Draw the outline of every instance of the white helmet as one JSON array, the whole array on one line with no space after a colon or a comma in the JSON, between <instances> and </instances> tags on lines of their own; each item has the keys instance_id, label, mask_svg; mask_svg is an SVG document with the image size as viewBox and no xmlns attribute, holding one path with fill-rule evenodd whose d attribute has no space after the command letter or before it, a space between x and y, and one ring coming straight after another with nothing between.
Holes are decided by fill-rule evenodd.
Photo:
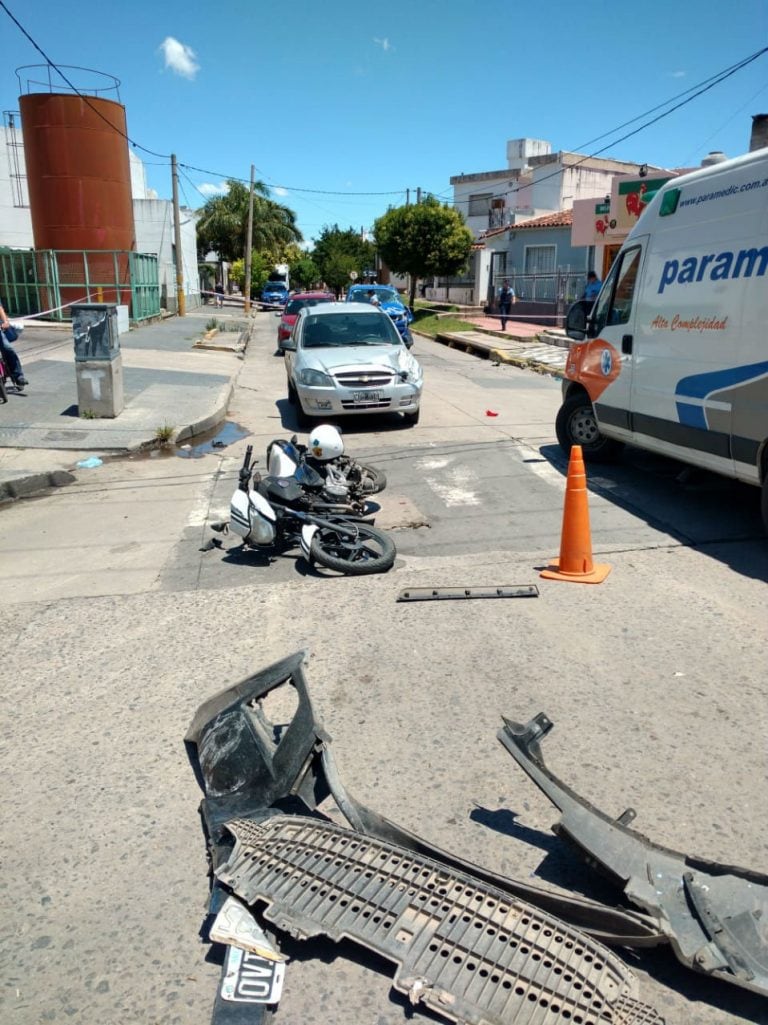
<instances>
[{"instance_id":1,"label":"white helmet","mask_svg":"<svg viewBox=\"0 0 768 1025\"><path fill-rule=\"evenodd\" d=\"M321 461L329 461L343 454L344 447L340 432L336 427L328 424L321 424L314 429L309 437L309 446L310 454Z\"/></svg>"}]
</instances>

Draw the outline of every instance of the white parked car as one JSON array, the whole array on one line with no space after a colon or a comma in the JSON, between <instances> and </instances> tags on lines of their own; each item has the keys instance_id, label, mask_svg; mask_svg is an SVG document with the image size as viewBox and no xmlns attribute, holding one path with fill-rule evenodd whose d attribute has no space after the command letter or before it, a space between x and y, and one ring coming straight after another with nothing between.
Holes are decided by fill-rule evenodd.
<instances>
[{"instance_id":1,"label":"white parked car","mask_svg":"<svg viewBox=\"0 0 768 1025\"><path fill-rule=\"evenodd\" d=\"M305 308L300 313L290 337L284 343L289 401L296 406L301 426L307 425L314 419L369 413L402 413L408 424L418 423L423 379L420 365L407 348L389 316L376 307L366 303L340 303L334 302Z\"/></svg>"}]
</instances>

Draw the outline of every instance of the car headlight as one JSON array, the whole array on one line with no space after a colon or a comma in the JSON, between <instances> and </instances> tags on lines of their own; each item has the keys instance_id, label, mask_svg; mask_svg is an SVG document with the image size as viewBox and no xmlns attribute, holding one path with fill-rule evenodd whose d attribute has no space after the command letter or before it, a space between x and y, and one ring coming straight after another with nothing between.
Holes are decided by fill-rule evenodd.
<instances>
[{"instance_id":1,"label":"car headlight","mask_svg":"<svg viewBox=\"0 0 768 1025\"><path fill-rule=\"evenodd\" d=\"M303 369L299 375L301 383L306 386L321 387L333 387L333 381L330 376L320 371L312 369Z\"/></svg>"}]
</instances>

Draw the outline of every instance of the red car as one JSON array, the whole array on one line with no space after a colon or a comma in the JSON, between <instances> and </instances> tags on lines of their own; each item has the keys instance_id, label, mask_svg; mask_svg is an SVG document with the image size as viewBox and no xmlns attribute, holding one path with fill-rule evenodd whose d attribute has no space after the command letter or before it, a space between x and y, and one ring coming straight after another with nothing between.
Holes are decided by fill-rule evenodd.
<instances>
[{"instance_id":1,"label":"red car","mask_svg":"<svg viewBox=\"0 0 768 1025\"><path fill-rule=\"evenodd\" d=\"M280 352L284 352L284 342L290 335L300 310L306 306L335 301L335 295L329 292L321 291L310 291L306 292L297 292L291 296L280 317L277 336L277 345Z\"/></svg>"}]
</instances>

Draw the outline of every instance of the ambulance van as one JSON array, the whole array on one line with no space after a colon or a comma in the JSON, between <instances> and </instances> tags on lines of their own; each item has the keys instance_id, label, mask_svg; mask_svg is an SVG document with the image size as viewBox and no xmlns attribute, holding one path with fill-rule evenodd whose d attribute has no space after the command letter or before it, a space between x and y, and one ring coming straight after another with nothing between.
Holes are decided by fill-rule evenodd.
<instances>
[{"instance_id":1,"label":"ambulance van","mask_svg":"<svg viewBox=\"0 0 768 1025\"><path fill-rule=\"evenodd\" d=\"M587 459L607 462L626 442L761 487L763 519L768 530L768 148L673 179L659 189L624 243L586 320L582 303L569 309L566 328L571 341L563 389L563 402L556 419L557 438L565 451L580 443Z\"/></svg>"}]
</instances>

